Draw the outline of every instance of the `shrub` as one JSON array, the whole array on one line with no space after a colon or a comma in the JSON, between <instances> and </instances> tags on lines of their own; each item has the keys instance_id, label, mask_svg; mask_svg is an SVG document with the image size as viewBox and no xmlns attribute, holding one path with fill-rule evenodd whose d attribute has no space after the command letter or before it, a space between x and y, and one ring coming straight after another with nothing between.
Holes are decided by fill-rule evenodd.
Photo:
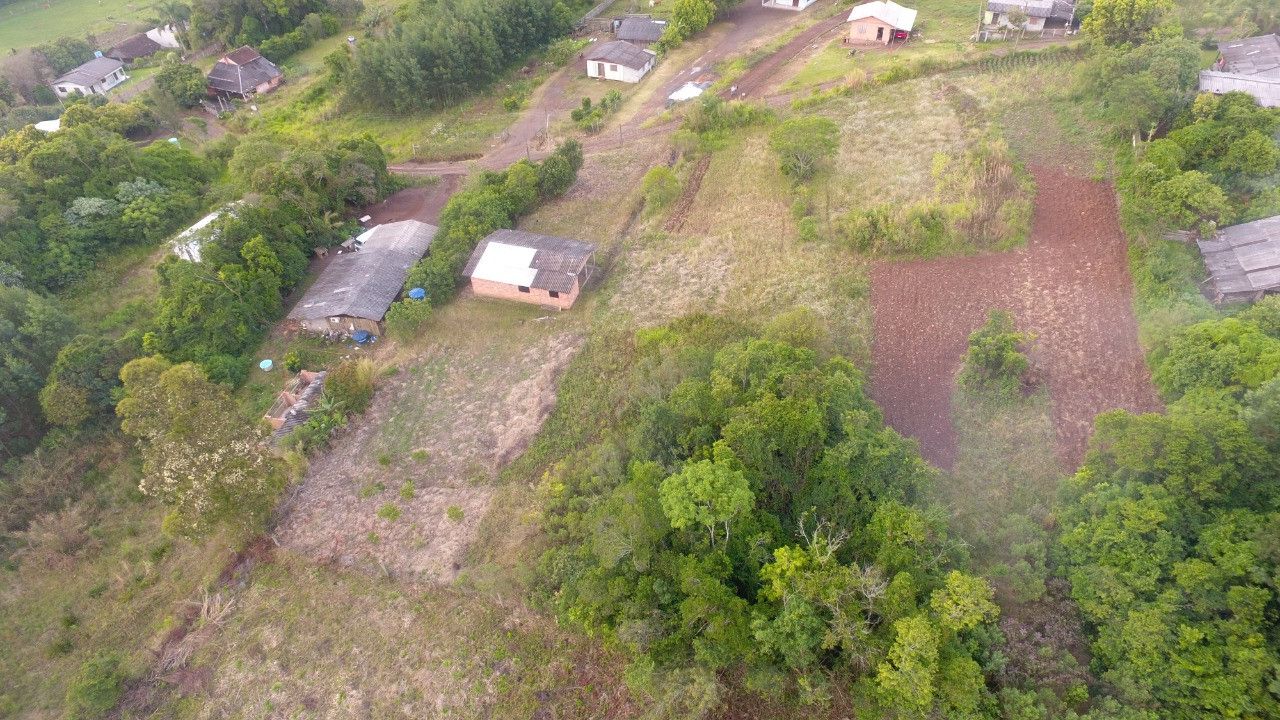
<instances>
[{"instance_id":1,"label":"shrub","mask_svg":"<svg viewBox=\"0 0 1280 720\"><path fill-rule=\"evenodd\" d=\"M325 380L324 395L343 411L350 414L359 414L367 408L373 398L375 369L372 361L367 359L345 361L329 371Z\"/></svg>"},{"instance_id":2,"label":"shrub","mask_svg":"<svg viewBox=\"0 0 1280 720\"><path fill-rule=\"evenodd\" d=\"M300 354L296 351L288 351L284 356L282 361L285 368L288 372L297 373L302 369L303 363Z\"/></svg>"},{"instance_id":3,"label":"shrub","mask_svg":"<svg viewBox=\"0 0 1280 720\"><path fill-rule=\"evenodd\" d=\"M451 505L446 509L446 515L448 519L454 522L461 522L465 517L464 512L459 506Z\"/></svg>"},{"instance_id":4,"label":"shrub","mask_svg":"<svg viewBox=\"0 0 1280 720\"><path fill-rule=\"evenodd\" d=\"M961 383L971 388L989 393L998 398L1012 398L1017 394L1030 367L1029 359L1018 349L1032 337L1016 331L1012 314L1006 311L992 310L986 324L970 335L969 345L960 379Z\"/></svg>"},{"instance_id":5,"label":"shrub","mask_svg":"<svg viewBox=\"0 0 1280 720\"><path fill-rule=\"evenodd\" d=\"M123 692L123 687L126 677L120 668L120 657L112 652L98 655L82 664L66 691L65 701L68 720L87 720L100 717L115 707Z\"/></svg>"},{"instance_id":6,"label":"shrub","mask_svg":"<svg viewBox=\"0 0 1280 720\"><path fill-rule=\"evenodd\" d=\"M834 156L839 144L839 129L835 122L827 118L815 116L802 116L788 119L770 135L770 146L779 154L782 172L802 182L813 178L823 166Z\"/></svg>"},{"instance_id":7,"label":"shrub","mask_svg":"<svg viewBox=\"0 0 1280 720\"><path fill-rule=\"evenodd\" d=\"M398 506L393 503L386 503L377 510L377 516L389 522L393 522L399 519L402 515L402 511Z\"/></svg>"},{"instance_id":8,"label":"shrub","mask_svg":"<svg viewBox=\"0 0 1280 720\"><path fill-rule=\"evenodd\" d=\"M156 87L162 92L184 107L195 107L205 95L206 89L206 80L204 74L195 66L183 63L175 59L170 59L165 62L155 76Z\"/></svg>"},{"instance_id":9,"label":"shrub","mask_svg":"<svg viewBox=\"0 0 1280 720\"><path fill-rule=\"evenodd\" d=\"M384 319L387 336L400 342L405 342L417 336L426 322L430 319L432 312L431 303L427 300L417 300L407 298L392 304L388 310Z\"/></svg>"},{"instance_id":10,"label":"shrub","mask_svg":"<svg viewBox=\"0 0 1280 720\"><path fill-rule=\"evenodd\" d=\"M653 210L661 209L677 198L681 192L680 182L674 171L670 167L660 165L649 170L645 175L642 181L642 191L644 195L646 208Z\"/></svg>"}]
</instances>

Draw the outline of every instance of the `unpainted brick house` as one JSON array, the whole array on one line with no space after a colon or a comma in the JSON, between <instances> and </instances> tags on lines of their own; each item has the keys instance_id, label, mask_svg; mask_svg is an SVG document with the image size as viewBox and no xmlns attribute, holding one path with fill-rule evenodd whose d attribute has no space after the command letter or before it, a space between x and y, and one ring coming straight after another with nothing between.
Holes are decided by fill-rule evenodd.
<instances>
[{"instance_id":1,"label":"unpainted brick house","mask_svg":"<svg viewBox=\"0 0 1280 720\"><path fill-rule=\"evenodd\" d=\"M503 228L493 233L479 243L463 271L476 295L542 305L563 310L572 307L594 270L592 263L596 249L594 244Z\"/></svg>"}]
</instances>

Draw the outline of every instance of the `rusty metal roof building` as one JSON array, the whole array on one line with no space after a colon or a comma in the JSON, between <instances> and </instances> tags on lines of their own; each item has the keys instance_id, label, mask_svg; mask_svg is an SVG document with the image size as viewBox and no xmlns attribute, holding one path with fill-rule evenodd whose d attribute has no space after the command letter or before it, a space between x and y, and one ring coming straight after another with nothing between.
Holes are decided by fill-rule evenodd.
<instances>
[{"instance_id":1,"label":"rusty metal roof building","mask_svg":"<svg viewBox=\"0 0 1280 720\"><path fill-rule=\"evenodd\" d=\"M488 236L477 245L464 269L464 277L560 292L572 292L577 275L586 265L597 249L594 244L573 240L502 228Z\"/></svg>"},{"instance_id":2,"label":"rusty metal roof building","mask_svg":"<svg viewBox=\"0 0 1280 720\"><path fill-rule=\"evenodd\" d=\"M1280 215L1222 229L1210 239L1198 241L1217 301L1224 302L1260 299L1265 293L1280 291Z\"/></svg>"},{"instance_id":3,"label":"rusty metal roof building","mask_svg":"<svg viewBox=\"0 0 1280 720\"><path fill-rule=\"evenodd\" d=\"M360 251L340 254L333 259L288 315L288 319L301 321L335 317L352 317L381 321L391 304L399 296L410 269L427 252L436 233L437 227L412 220L393 224L399 226L409 223L417 225L408 232L397 229L388 232L387 242L368 245Z\"/></svg>"},{"instance_id":4,"label":"rusty metal roof building","mask_svg":"<svg viewBox=\"0 0 1280 720\"><path fill-rule=\"evenodd\" d=\"M207 77L208 86L219 91L238 94L243 96L253 92L257 87L278 77L282 74L278 67L249 46L244 46L225 55L216 62Z\"/></svg>"},{"instance_id":5,"label":"rusty metal roof building","mask_svg":"<svg viewBox=\"0 0 1280 720\"><path fill-rule=\"evenodd\" d=\"M1234 74L1275 78L1280 79L1280 36L1273 34L1224 42L1219 45L1220 57L1217 69Z\"/></svg>"}]
</instances>

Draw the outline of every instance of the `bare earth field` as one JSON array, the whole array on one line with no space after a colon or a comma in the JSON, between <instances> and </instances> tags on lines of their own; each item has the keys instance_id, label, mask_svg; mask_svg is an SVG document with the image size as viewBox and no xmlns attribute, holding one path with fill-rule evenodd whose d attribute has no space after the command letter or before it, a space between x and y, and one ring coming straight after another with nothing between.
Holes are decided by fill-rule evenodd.
<instances>
[{"instance_id":1,"label":"bare earth field","mask_svg":"<svg viewBox=\"0 0 1280 720\"><path fill-rule=\"evenodd\" d=\"M476 342L434 342L405 370L384 381L366 415L353 419L352 429L314 457L308 473L276 535L281 545L327 564L376 570L424 581L452 581L495 490L491 483L499 468L524 449L554 406L556 378L581 343L576 335L546 332L527 323L515 331L525 343L486 343L484 333L466 334ZM493 303L465 299L485 313ZM487 324L473 313L461 313L470 317L458 321ZM496 333L511 332L511 328L490 328Z\"/></svg>"},{"instance_id":2,"label":"bare earth field","mask_svg":"<svg viewBox=\"0 0 1280 720\"><path fill-rule=\"evenodd\" d=\"M1044 373L1050 391L1058 457L1063 466L1076 467L1083 457L1094 416L1109 409L1154 410L1159 406L1138 344L1124 240L1117 223L1112 191L1107 184L1080 179L1057 169L1032 167L1038 190L1029 247L1015 252L972 257L874 264L870 277L874 332L872 392L893 428L920 441L925 458L948 470L956 460L956 435L951 423L950 403L955 375L962 362L969 334L983 323L990 309L1007 309L1017 316L1020 328L1037 335L1032 360Z\"/></svg>"}]
</instances>

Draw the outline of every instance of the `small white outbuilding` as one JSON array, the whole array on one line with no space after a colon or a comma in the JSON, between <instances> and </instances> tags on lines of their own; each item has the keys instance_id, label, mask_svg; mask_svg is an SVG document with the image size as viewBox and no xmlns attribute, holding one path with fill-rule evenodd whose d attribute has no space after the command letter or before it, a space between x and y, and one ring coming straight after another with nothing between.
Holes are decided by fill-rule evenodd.
<instances>
[{"instance_id":1,"label":"small white outbuilding","mask_svg":"<svg viewBox=\"0 0 1280 720\"><path fill-rule=\"evenodd\" d=\"M633 83L637 83L652 69L656 56L654 52L647 49L642 49L628 42L616 40L597 45L586 52L587 73L589 77Z\"/></svg>"}]
</instances>

